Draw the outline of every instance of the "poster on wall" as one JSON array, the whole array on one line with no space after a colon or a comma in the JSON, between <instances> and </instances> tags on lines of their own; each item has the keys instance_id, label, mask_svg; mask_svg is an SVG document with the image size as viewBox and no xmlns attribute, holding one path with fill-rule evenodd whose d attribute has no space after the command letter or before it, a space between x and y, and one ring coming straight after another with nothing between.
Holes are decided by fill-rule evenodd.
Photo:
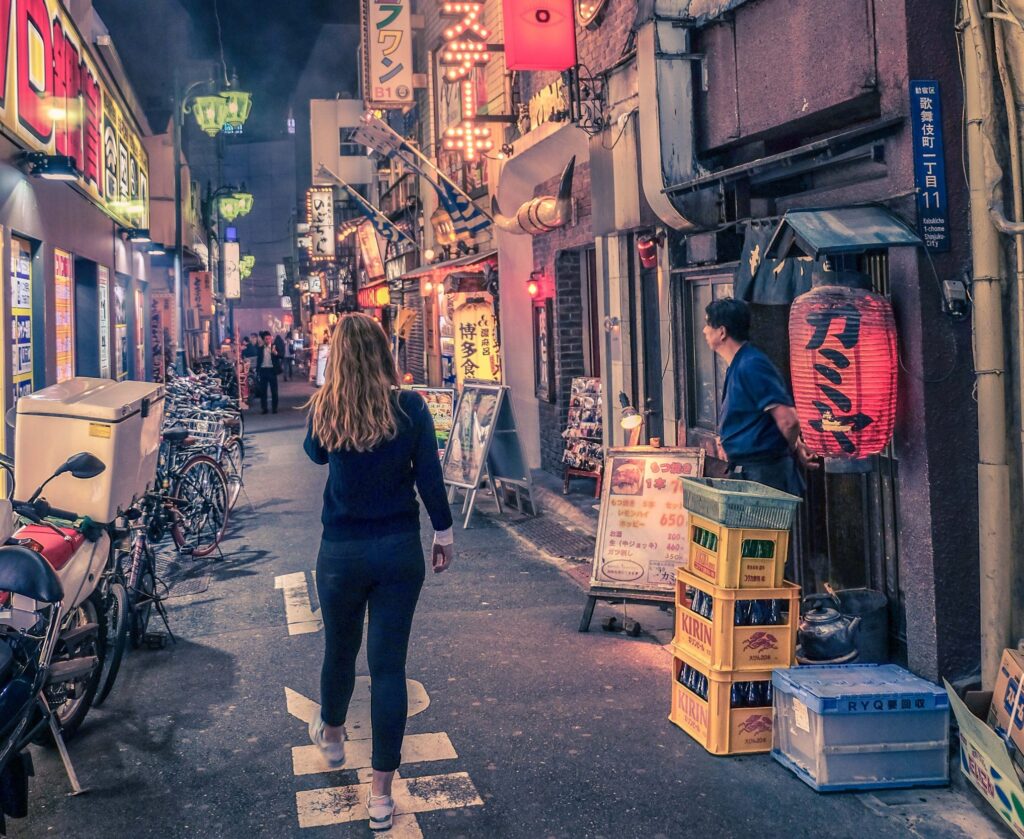
<instances>
[{"instance_id":1,"label":"poster on wall","mask_svg":"<svg viewBox=\"0 0 1024 839\"><path fill-rule=\"evenodd\" d=\"M115 281L113 288L114 297L115 344L116 380L121 381L127 377L128 361L127 306L127 287L120 282Z\"/></svg>"},{"instance_id":2,"label":"poster on wall","mask_svg":"<svg viewBox=\"0 0 1024 839\"><path fill-rule=\"evenodd\" d=\"M465 488L475 489L480 483L503 396L503 388L499 386L467 384L463 390L456 411L443 465L444 480L447 484Z\"/></svg>"},{"instance_id":3,"label":"poster on wall","mask_svg":"<svg viewBox=\"0 0 1024 839\"><path fill-rule=\"evenodd\" d=\"M74 293L72 259L70 253L54 248L55 353L56 365L56 377L58 384L74 377Z\"/></svg>"},{"instance_id":4,"label":"poster on wall","mask_svg":"<svg viewBox=\"0 0 1024 839\"><path fill-rule=\"evenodd\" d=\"M460 390L466 380L501 382L501 367L497 335L497 324L492 305L482 297L472 297L455 309L453 315L454 349L457 384Z\"/></svg>"},{"instance_id":5,"label":"poster on wall","mask_svg":"<svg viewBox=\"0 0 1024 839\"><path fill-rule=\"evenodd\" d=\"M667 594L674 591L677 568L686 565L688 550L688 515L683 504L683 477L703 476L704 450L697 448L666 448L654 449L646 448L610 448L606 459L596 546L590 585L591 589L608 588Z\"/></svg>"},{"instance_id":6,"label":"poster on wall","mask_svg":"<svg viewBox=\"0 0 1024 839\"><path fill-rule=\"evenodd\" d=\"M597 474L602 467L604 454L603 443L603 408L601 379L594 377L577 377L572 379L570 401L566 427L562 435L565 440L562 461L568 468Z\"/></svg>"},{"instance_id":7,"label":"poster on wall","mask_svg":"<svg viewBox=\"0 0 1024 839\"><path fill-rule=\"evenodd\" d=\"M433 420L438 449L443 452L447 447L453 427L455 403L455 391L451 389L413 386L413 390L417 391L424 399Z\"/></svg>"},{"instance_id":8,"label":"poster on wall","mask_svg":"<svg viewBox=\"0 0 1024 839\"><path fill-rule=\"evenodd\" d=\"M145 292L141 289L135 289L135 327L134 331L135 349L135 365L134 372L136 379L145 380L145 332L144 325L146 321Z\"/></svg>"},{"instance_id":9,"label":"poster on wall","mask_svg":"<svg viewBox=\"0 0 1024 839\"><path fill-rule=\"evenodd\" d=\"M33 357L32 338L32 257L31 246L27 241L12 237L11 274L11 330L12 338L11 367L13 394L14 400L32 392Z\"/></svg>"},{"instance_id":10,"label":"poster on wall","mask_svg":"<svg viewBox=\"0 0 1024 839\"><path fill-rule=\"evenodd\" d=\"M110 359L109 277L109 270L104 266L97 266L97 273L98 313L100 374L101 378L109 378L111 374Z\"/></svg>"}]
</instances>

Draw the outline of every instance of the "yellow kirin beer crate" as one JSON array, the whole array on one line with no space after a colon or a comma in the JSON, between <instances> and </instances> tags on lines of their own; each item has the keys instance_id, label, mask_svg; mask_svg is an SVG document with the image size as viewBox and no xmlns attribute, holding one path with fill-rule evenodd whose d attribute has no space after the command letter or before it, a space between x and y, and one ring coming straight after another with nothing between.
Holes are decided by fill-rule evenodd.
<instances>
[{"instance_id":1,"label":"yellow kirin beer crate","mask_svg":"<svg viewBox=\"0 0 1024 839\"><path fill-rule=\"evenodd\" d=\"M770 693L771 671L736 673L715 671L697 664L695 660L675 651L672 666L672 703L669 719L693 738L710 753L718 755L767 752L772 748L773 711ZM733 692L742 695L742 707L733 707ZM753 682L760 687L751 695L748 687ZM680 683L681 674L690 684Z\"/></svg>"},{"instance_id":2,"label":"yellow kirin beer crate","mask_svg":"<svg viewBox=\"0 0 1024 839\"><path fill-rule=\"evenodd\" d=\"M724 588L777 588L782 586L789 541L789 531L740 528L730 528L691 513L689 519L689 533L688 568L689 572L712 584Z\"/></svg>"},{"instance_id":3,"label":"yellow kirin beer crate","mask_svg":"<svg viewBox=\"0 0 1024 839\"><path fill-rule=\"evenodd\" d=\"M674 648L696 660L699 665L715 670L742 671L758 671L795 664L796 633L799 620L800 587L785 581L782 587L728 589L714 586L682 569L677 569ZM776 617L777 622L751 623L754 619L770 617ZM692 598L686 594L689 588L694 592Z\"/></svg>"}]
</instances>

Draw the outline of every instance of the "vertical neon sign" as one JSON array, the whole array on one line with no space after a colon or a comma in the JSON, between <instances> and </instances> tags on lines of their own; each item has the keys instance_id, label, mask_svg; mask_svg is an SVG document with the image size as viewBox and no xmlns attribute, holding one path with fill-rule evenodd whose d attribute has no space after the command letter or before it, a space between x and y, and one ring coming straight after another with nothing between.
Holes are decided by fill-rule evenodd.
<instances>
[{"instance_id":1,"label":"vertical neon sign","mask_svg":"<svg viewBox=\"0 0 1024 839\"><path fill-rule=\"evenodd\" d=\"M445 75L446 81L460 86L461 112L462 119L459 126L449 127L445 133L445 149L461 152L466 161L474 161L479 154L493 147L489 129L477 125L477 113L479 106L476 89L472 76L474 69L486 66L490 59L487 41L490 32L478 21L484 4L477 2L443 2L441 15L459 17L459 21L444 31L444 46L441 58L441 65L447 68Z\"/></svg>"}]
</instances>

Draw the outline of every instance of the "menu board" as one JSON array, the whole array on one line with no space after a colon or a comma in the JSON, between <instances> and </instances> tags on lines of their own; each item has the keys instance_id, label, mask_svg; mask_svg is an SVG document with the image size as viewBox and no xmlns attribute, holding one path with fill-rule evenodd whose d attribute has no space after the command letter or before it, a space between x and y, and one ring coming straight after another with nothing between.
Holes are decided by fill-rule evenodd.
<instances>
[{"instance_id":1,"label":"menu board","mask_svg":"<svg viewBox=\"0 0 1024 839\"><path fill-rule=\"evenodd\" d=\"M565 444L562 461L567 467L581 471L598 472L601 468L603 457L603 427L602 386L600 378L580 377L572 379L570 403L566 428L563 433Z\"/></svg>"},{"instance_id":2,"label":"menu board","mask_svg":"<svg viewBox=\"0 0 1024 839\"><path fill-rule=\"evenodd\" d=\"M55 311L56 374L58 384L74 377L74 297L71 255L64 251L54 248L54 289Z\"/></svg>"},{"instance_id":3,"label":"menu board","mask_svg":"<svg viewBox=\"0 0 1024 839\"><path fill-rule=\"evenodd\" d=\"M463 390L457 406L449 444L445 451L443 467L444 480L447 484L472 489L479 487L502 401L503 391L502 386L467 384Z\"/></svg>"},{"instance_id":4,"label":"menu board","mask_svg":"<svg viewBox=\"0 0 1024 839\"><path fill-rule=\"evenodd\" d=\"M445 451L451 435L454 420L455 406L455 390L448 389L413 386L413 389L421 395L426 403L433 420L438 451Z\"/></svg>"},{"instance_id":5,"label":"menu board","mask_svg":"<svg viewBox=\"0 0 1024 839\"><path fill-rule=\"evenodd\" d=\"M629 589L641 592L668 592L674 590L677 568L686 564L688 549L688 515L683 504L683 477L702 476L704 466L704 451L698 448L665 448L632 447L609 449L606 460L597 541L591 579L591 588Z\"/></svg>"},{"instance_id":6,"label":"menu board","mask_svg":"<svg viewBox=\"0 0 1024 839\"><path fill-rule=\"evenodd\" d=\"M12 236L11 243L12 248L10 272L11 284L11 324L12 344L11 369L14 400L33 391L32 310L32 255L30 243Z\"/></svg>"}]
</instances>

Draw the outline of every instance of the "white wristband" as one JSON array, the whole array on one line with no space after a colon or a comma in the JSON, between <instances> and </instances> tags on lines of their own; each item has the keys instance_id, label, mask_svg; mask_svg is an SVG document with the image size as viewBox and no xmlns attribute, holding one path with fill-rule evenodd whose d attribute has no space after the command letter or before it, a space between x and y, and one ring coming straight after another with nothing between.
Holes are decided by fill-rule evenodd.
<instances>
[{"instance_id":1,"label":"white wristband","mask_svg":"<svg viewBox=\"0 0 1024 839\"><path fill-rule=\"evenodd\" d=\"M435 545L446 546L451 546L454 542L453 528L450 527L442 531L435 531L433 542Z\"/></svg>"}]
</instances>

